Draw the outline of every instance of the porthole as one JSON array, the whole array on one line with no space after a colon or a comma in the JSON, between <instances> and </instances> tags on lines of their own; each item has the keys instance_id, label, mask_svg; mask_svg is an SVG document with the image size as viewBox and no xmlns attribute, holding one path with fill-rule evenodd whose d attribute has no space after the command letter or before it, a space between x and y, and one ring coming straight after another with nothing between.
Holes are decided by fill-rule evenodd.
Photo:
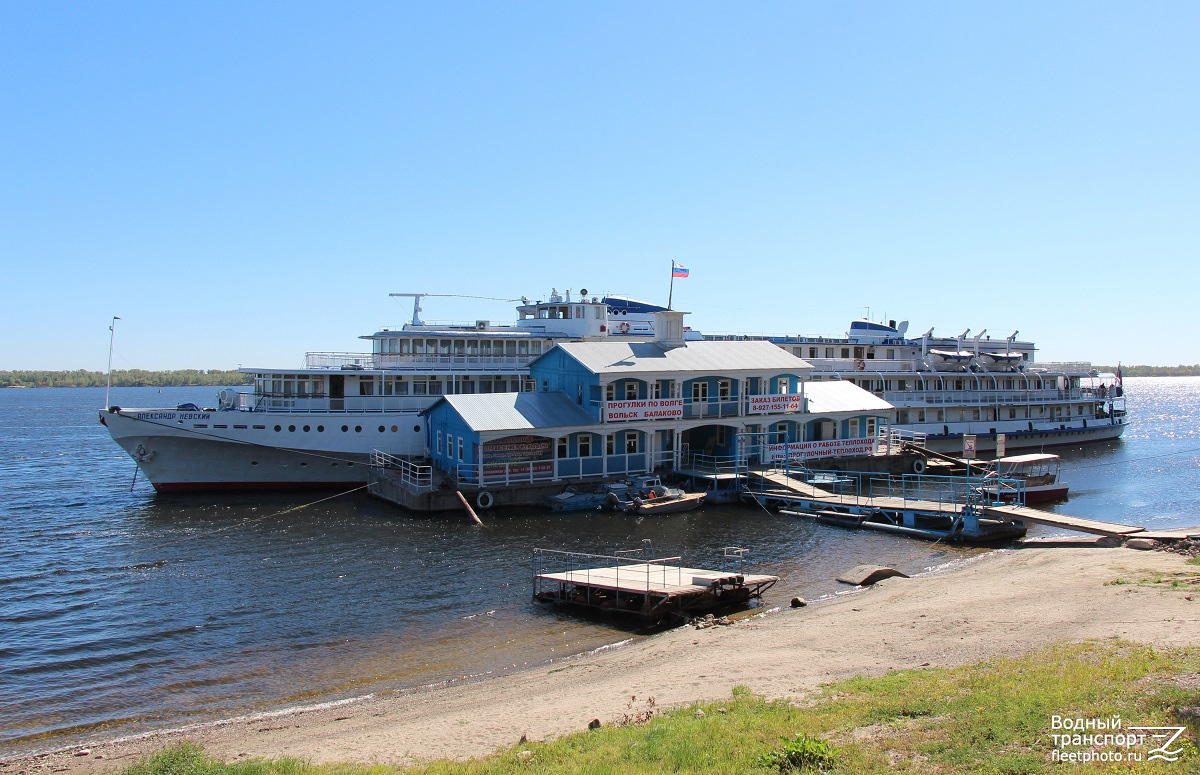
<instances>
[{"instance_id":1,"label":"porthole","mask_svg":"<svg viewBox=\"0 0 1200 775\"><path fill-rule=\"evenodd\" d=\"M306 462L301 462L300 465L301 467L305 467L309 464Z\"/></svg>"},{"instance_id":2,"label":"porthole","mask_svg":"<svg viewBox=\"0 0 1200 775\"><path fill-rule=\"evenodd\" d=\"M255 461L251 461L251 465L253 466L257 466L259 462Z\"/></svg>"},{"instance_id":3,"label":"porthole","mask_svg":"<svg viewBox=\"0 0 1200 775\"><path fill-rule=\"evenodd\" d=\"M282 429L280 425L275 425L274 428L275 432L280 432Z\"/></svg>"},{"instance_id":4,"label":"porthole","mask_svg":"<svg viewBox=\"0 0 1200 775\"><path fill-rule=\"evenodd\" d=\"M393 432L394 433L398 431L398 426L393 425L392 427L391 425L391 432Z\"/></svg>"},{"instance_id":5,"label":"porthole","mask_svg":"<svg viewBox=\"0 0 1200 775\"><path fill-rule=\"evenodd\" d=\"M348 430L348 426L344 425L341 428L342 432L347 432Z\"/></svg>"},{"instance_id":6,"label":"porthole","mask_svg":"<svg viewBox=\"0 0 1200 775\"><path fill-rule=\"evenodd\" d=\"M317 426L317 432L323 432L324 430L324 426L322 425Z\"/></svg>"},{"instance_id":7,"label":"porthole","mask_svg":"<svg viewBox=\"0 0 1200 775\"><path fill-rule=\"evenodd\" d=\"M420 425L416 425L412 428L414 432L419 433L422 431L422 427Z\"/></svg>"},{"instance_id":8,"label":"porthole","mask_svg":"<svg viewBox=\"0 0 1200 775\"><path fill-rule=\"evenodd\" d=\"M355 429L356 433L361 433L362 429L362 426L355 426Z\"/></svg>"},{"instance_id":9,"label":"porthole","mask_svg":"<svg viewBox=\"0 0 1200 775\"><path fill-rule=\"evenodd\" d=\"M296 428L296 426L292 425L290 425L288 429L289 429L289 432L295 432Z\"/></svg>"},{"instance_id":10,"label":"porthole","mask_svg":"<svg viewBox=\"0 0 1200 775\"><path fill-rule=\"evenodd\" d=\"M386 429L385 426L381 425L380 427L379 425L378 431L381 433L385 432Z\"/></svg>"},{"instance_id":11,"label":"porthole","mask_svg":"<svg viewBox=\"0 0 1200 775\"><path fill-rule=\"evenodd\" d=\"M310 431L310 426L306 425L304 426L303 427L303 431L307 433L308 432Z\"/></svg>"}]
</instances>

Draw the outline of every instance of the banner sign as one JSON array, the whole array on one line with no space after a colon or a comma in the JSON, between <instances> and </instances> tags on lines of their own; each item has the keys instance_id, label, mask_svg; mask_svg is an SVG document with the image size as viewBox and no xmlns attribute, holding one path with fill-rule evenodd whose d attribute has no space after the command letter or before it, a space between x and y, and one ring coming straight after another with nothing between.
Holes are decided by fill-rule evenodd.
<instances>
[{"instance_id":1,"label":"banner sign","mask_svg":"<svg viewBox=\"0 0 1200 775\"><path fill-rule=\"evenodd\" d=\"M765 446L767 460L780 460L785 458L796 459L842 456L860 456L872 454L875 449L876 440L872 438L856 438L803 442L794 442L786 444L771 444Z\"/></svg>"},{"instance_id":2,"label":"banner sign","mask_svg":"<svg viewBox=\"0 0 1200 775\"><path fill-rule=\"evenodd\" d=\"M520 462L550 458L552 439L528 435L523 436L511 436L484 443L482 449L482 459L485 464Z\"/></svg>"},{"instance_id":3,"label":"banner sign","mask_svg":"<svg viewBox=\"0 0 1200 775\"><path fill-rule=\"evenodd\" d=\"M1004 457L1006 453L1006 435L1002 433L996 435L996 457Z\"/></svg>"},{"instance_id":4,"label":"banner sign","mask_svg":"<svg viewBox=\"0 0 1200 775\"><path fill-rule=\"evenodd\" d=\"M769 394L765 395L749 395L749 413L755 414L764 413L798 412L802 410L803 400L801 394Z\"/></svg>"},{"instance_id":5,"label":"banner sign","mask_svg":"<svg viewBox=\"0 0 1200 775\"><path fill-rule=\"evenodd\" d=\"M974 459L976 456L976 435L963 434L963 455L964 459Z\"/></svg>"},{"instance_id":6,"label":"banner sign","mask_svg":"<svg viewBox=\"0 0 1200 775\"><path fill-rule=\"evenodd\" d=\"M683 399L658 399L615 401L607 402L605 406L605 421L659 419L680 418L684 417Z\"/></svg>"}]
</instances>

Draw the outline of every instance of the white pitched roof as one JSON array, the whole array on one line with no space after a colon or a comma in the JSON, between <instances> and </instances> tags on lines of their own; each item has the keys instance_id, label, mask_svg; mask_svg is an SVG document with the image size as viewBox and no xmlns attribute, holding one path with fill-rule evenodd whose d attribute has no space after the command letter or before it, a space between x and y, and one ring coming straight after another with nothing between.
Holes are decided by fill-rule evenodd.
<instances>
[{"instance_id":1,"label":"white pitched roof","mask_svg":"<svg viewBox=\"0 0 1200 775\"><path fill-rule=\"evenodd\" d=\"M894 409L893 405L855 384L845 381L805 382L804 390L808 400L809 413L814 415L850 412L871 412L888 413Z\"/></svg>"},{"instance_id":2,"label":"white pitched roof","mask_svg":"<svg viewBox=\"0 0 1200 775\"><path fill-rule=\"evenodd\" d=\"M812 365L768 341L692 341L683 346L665 349L653 342L606 342L575 342L561 343L556 345L594 373L612 375L674 372L730 375L739 372L779 372L802 373L812 370Z\"/></svg>"},{"instance_id":3,"label":"white pitched roof","mask_svg":"<svg viewBox=\"0 0 1200 775\"><path fill-rule=\"evenodd\" d=\"M598 422L581 407L562 393L543 393L525 392L520 393L466 394L445 395L435 406L445 401L458 413L474 432L540 429L557 427L594 425ZM430 407L423 413L428 414L434 407Z\"/></svg>"}]
</instances>

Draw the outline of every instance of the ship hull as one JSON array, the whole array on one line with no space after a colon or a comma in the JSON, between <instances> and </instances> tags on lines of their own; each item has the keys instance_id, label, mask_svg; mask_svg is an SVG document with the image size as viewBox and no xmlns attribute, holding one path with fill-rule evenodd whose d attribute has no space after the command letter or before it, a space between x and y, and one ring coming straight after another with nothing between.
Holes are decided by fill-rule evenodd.
<instances>
[{"instance_id":1,"label":"ship hull","mask_svg":"<svg viewBox=\"0 0 1200 775\"><path fill-rule=\"evenodd\" d=\"M421 455L424 451L424 431L416 432L421 420L415 414L375 415L368 417L317 415L279 415L237 412L184 412L166 409L102 411L99 417L117 443L131 456L155 490L162 493L350 488L366 485L372 449L400 456Z\"/></svg>"}]
</instances>

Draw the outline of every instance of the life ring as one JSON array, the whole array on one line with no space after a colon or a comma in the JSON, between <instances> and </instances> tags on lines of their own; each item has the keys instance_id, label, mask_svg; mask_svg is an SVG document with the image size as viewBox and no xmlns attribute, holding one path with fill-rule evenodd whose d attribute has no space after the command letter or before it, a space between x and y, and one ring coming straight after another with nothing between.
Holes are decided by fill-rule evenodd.
<instances>
[{"instance_id":1,"label":"life ring","mask_svg":"<svg viewBox=\"0 0 1200 775\"><path fill-rule=\"evenodd\" d=\"M479 509L484 510L491 508L494 503L494 499L491 493L485 490L478 492L475 501L476 505Z\"/></svg>"},{"instance_id":2,"label":"life ring","mask_svg":"<svg viewBox=\"0 0 1200 775\"><path fill-rule=\"evenodd\" d=\"M862 359L855 359L855 366L856 370L861 371L865 370L865 361Z\"/></svg>"},{"instance_id":3,"label":"life ring","mask_svg":"<svg viewBox=\"0 0 1200 775\"><path fill-rule=\"evenodd\" d=\"M921 474L925 472L927 468L927 464L925 460L921 458L915 458L912 463L912 471L916 474Z\"/></svg>"},{"instance_id":4,"label":"life ring","mask_svg":"<svg viewBox=\"0 0 1200 775\"><path fill-rule=\"evenodd\" d=\"M625 334L630 331L630 324L626 321L622 321L618 327L620 333Z\"/></svg>"}]
</instances>

